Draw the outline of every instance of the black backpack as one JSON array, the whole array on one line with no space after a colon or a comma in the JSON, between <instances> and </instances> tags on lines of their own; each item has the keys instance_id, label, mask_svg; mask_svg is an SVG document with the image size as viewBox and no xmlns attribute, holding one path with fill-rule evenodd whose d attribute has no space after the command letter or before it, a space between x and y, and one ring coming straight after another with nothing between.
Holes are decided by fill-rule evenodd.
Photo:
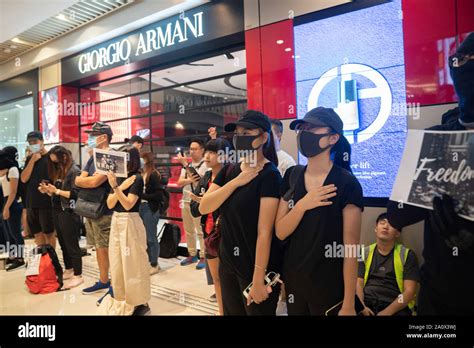
<instances>
[{"instance_id":1,"label":"black backpack","mask_svg":"<svg viewBox=\"0 0 474 348\"><path fill-rule=\"evenodd\" d=\"M160 248L160 257L165 258L173 258L177 256L178 247L181 239L181 231L178 225L173 224L169 223L165 223L156 237L159 239L161 235Z\"/></svg>"}]
</instances>

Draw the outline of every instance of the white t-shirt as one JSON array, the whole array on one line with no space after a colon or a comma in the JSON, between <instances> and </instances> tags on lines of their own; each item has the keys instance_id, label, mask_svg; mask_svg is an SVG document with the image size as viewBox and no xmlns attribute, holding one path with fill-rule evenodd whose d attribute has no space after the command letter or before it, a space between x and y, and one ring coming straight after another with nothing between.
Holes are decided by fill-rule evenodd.
<instances>
[{"instance_id":1,"label":"white t-shirt","mask_svg":"<svg viewBox=\"0 0 474 348\"><path fill-rule=\"evenodd\" d=\"M201 177L205 174L208 169L206 164L202 159L201 162L191 162L190 166L195 168L198 173ZM190 197L190 193L194 191L190 184L183 186L183 194L182 198L183 202L189 202L191 201ZM182 168L180 176L180 178L186 178L186 169Z\"/></svg>"},{"instance_id":2,"label":"white t-shirt","mask_svg":"<svg viewBox=\"0 0 474 348\"><path fill-rule=\"evenodd\" d=\"M8 172L8 175L3 176L2 179L2 183L1 181L3 193L4 198L9 196L11 191L10 188L10 184L9 180L14 179L19 179L20 176L19 171L17 167L11 167ZM8 180L7 181L7 176L8 176Z\"/></svg>"},{"instance_id":3,"label":"white t-shirt","mask_svg":"<svg viewBox=\"0 0 474 348\"><path fill-rule=\"evenodd\" d=\"M278 150L280 151L277 151L278 162L278 168L282 177L283 177L287 169L291 167L296 165L295 161L289 154L282 150Z\"/></svg>"}]
</instances>

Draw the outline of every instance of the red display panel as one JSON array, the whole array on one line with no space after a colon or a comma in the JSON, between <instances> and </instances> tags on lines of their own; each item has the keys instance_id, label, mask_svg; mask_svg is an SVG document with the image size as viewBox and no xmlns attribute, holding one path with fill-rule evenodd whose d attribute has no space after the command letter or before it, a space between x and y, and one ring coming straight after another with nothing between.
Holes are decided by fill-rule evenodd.
<instances>
[{"instance_id":1,"label":"red display panel","mask_svg":"<svg viewBox=\"0 0 474 348\"><path fill-rule=\"evenodd\" d=\"M298 59L294 55L293 20L287 20L246 31L245 35L246 41L247 73L247 88L248 108L262 111L272 118L282 119L296 117L296 93L294 59Z\"/></svg>"},{"instance_id":2,"label":"red display panel","mask_svg":"<svg viewBox=\"0 0 474 348\"><path fill-rule=\"evenodd\" d=\"M407 102L425 105L455 102L456 98L449 72L448 57L456 51L456 11L455 0L436 0L436 7L431 0L403 0L403 19L406 73Z\"/></svg>"}]
</instances>

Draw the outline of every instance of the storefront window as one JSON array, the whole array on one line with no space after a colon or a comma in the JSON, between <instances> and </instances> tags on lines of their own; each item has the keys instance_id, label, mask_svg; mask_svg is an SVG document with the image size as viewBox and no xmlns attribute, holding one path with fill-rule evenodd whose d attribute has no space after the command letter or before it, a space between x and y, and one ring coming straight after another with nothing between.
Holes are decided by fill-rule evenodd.
<instances>
[{"instance_id":1,"label":"storefront window","mask_svg":"<svg viewBox=\"0 0 474 348\"><path fill-rule=\"evenodd\" d=\"M112 144L118 145L134 135L140 135L144 140L144 150L150 150L154 152L156 164L173 195L174 206L168 210L168 216L180 218L180 213L177 204L181 189L177 185L181 167L175 156L179 150L187 153L190 140L194 137L204 139L208 138L208 129L215 126L219 135L224 135L223 127L227 123L236 120L247 108L245 57L245 50L228 52L212 57L169 68L123 77L80 89L80 100L85 104L81 110L81 140L84 144L88 137L84 131L97 121L105 122L110 125L114 133Z\"/></svg>"},{"instance_id":2,"label":"storefront window","mask_svg":"<svg viewBox=\"0 0 474 348\"><path fill-rule=\"evenodd\" d=\"M0 148L7 146L13 146L17 148L19 152L19 161L21 165L25 159L25 153L27 145L26 136L30 131L34 130L34 123L33 100L32 96L19 100L0 105L0 119L1 123L0 132Z\"/></svg>"}]
</instances>

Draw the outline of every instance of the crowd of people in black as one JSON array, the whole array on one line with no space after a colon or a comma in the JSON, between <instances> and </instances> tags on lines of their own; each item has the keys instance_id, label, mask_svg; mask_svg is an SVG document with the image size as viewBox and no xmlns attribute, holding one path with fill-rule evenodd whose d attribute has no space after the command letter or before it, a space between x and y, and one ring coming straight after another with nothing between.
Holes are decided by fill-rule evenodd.
<instances>
[{"instance_id":1,"label":"crowd of people in black","mask_svg":"<svg viewBox=\"0 0 474 348\"><path fill-rule=\"evenodd\" d=\"M316 107L303 117L290 123L290 129L296 131L298 151L307 158L307 166L290 164L289 154L283 154L279 144L283 130L281 122L270 119L259 111L248 110L235 122L225 124L225 131L233 134L232 143L223 137L218 138L214 128L210 128L211 141L193 139L190 144L190 159L178 153L178 159L183 167L178 183L183 188L182 215L189 255L181 263L182 267L195 264L197 269L207 269L209 281L214 284L220 315L275 315L279 302L285 302L288 315L353 315L474 314L474 282L469 274L474 260L474 223L455 214L450 197L435 198L432 211L389 202L387 212L377 218L374 229L376 242L353 254L345 252L341 255L327 246L360 246L361 222L364 208L362 187L350 168L351 146L344 136L342 120L332 108ZM120 150L128 153L127 178L118 178L110 170L107 175L97 173L92 155L82 170L75 164L70 151L59 145L46 151L41 132L33 131L27 137L30 153L22 170L18 166L16 149L8 147L0 151L0 172L3 194L2 224L5 238L18 247L24 245L21 228L33 234L37 245L55 245L57 236L63 254L65 289L83 284L80 242L81 215L85 220L88 244L95 248L100 276L97 282L82 290L83 294L106 292L98 302L104 313L144 315L150 312L150 275L159 272L159 244L156 237L157 226L167 196L151 153L143 151L143 139L135 135ZM460 101L458 117L434 129L441 130L466 130L474 128L473 85L474 34L470 34L451 61L451 72ZM424 264L419 272L415 253L397 241L403 227L425 219ZM112 130L108 124L96 122L88 132L88 147L111 151ZM8 271L25 265L24 254L10 253ZM230 161L228 156L233 150L239 154L237 161ZM23 207L28 218L22 224Z\"/></svg>"}]
</instances>

